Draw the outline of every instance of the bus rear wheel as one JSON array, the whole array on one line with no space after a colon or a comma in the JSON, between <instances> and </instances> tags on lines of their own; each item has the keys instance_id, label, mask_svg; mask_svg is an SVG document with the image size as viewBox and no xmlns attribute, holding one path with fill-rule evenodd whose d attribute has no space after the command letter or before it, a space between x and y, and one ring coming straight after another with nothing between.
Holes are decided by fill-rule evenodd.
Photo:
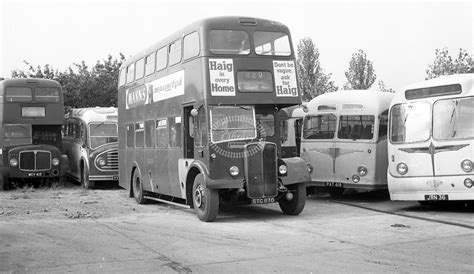
<instances>
[{"instance_id":1,"label":"bus rear wheel","mask_svg":"<svg viewBox=\"0 0 474 274\"><path fill-rule=\"evenodd\" d=\"M139 174L135 170L132 181L132 186L133 194L135 199L138 204L143 204L147 203L148 200L145 198L144 193L141 182Z\"/></svg>"},{"instance_id":2,"label":"bus rear wheel","mask_svg":"<svg viewBox=\"0 0 474 274\"><path fill-rule=\"evenodd\" d=\"M291 200L289 200L285 197L279 200L279 205L283 213L287 215L299 215L303 210L305 205L306 195L306 187L304 183L300 183L298 184L294 184L286 186L288 190L293 196Z\"/></svg>"},{"instance_id":3,"label":"bus rear wheel","mask_svg":"<svg viewBox=\"0 0 474 274\"><path fill-rule=\"evenodd\" d=\"M81 184L83 188L88 189L93 189L95 184L95 182L94 181L90 181L89 178L88 168L83 165L81 167Z\"/></svg>"},{"instance_id":4,"label":"bus rear wheel","mask_svg":"<svg viewBox=\"0 0 474 274\"><path fill-rule=\"evenodd\" d=\"M193 187L192 191L193 191L192 197L193 201L194 210L196 214L201 221L209 222L214 220L217 216L219 207L219 197L218 190L214 189L210 189L205 186L204 182L204 178L202 174L198 174L194 180Z\"/></svg>"}]
</instances>

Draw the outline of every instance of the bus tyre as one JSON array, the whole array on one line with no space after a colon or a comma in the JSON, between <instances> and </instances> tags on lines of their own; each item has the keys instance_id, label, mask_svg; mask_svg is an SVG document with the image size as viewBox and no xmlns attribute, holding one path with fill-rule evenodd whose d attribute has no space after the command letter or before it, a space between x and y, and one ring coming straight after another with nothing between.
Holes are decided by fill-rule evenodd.
<instances>
[{"instance_id":1,"label":"bus tyre","mask_svg":"<svg viewBox=\"0 0 474 274\"><path fill-rule=\"evenodd\" d=\"M209 222L214 220L217 216L219 207L219 197L218 190L214 189L210 189L205 186L204 182L204 178L202 174L198 174L194 180L193 189L192 188L193 194L192 192L194 210L196 214L201 221Z\"/></svg>"},{"instance_id":2,"label":"bus tyre","mask_svg":"<svg viewBox=\"0 0 474 274\"><path fill-rule=\"evenodd\" d=\"M133 175L132 184L133 195L135 199L138 204L143 204L147 203L148 200L145 198L144 193L141 182L139 174L135 171Z\"/></svg>"},{"instance_id":3,"label":"bus tyre","mask_svg":"<svg viewBox=\"0 0 474 274\"><path fill-rule=\"evenodd\" d=\"M95 184L94 181L90 181L89 178L88 168L83 165L81 167L81 184L83 188L88 189L93 189Z\"/></svg>"},{"instance_id":4,"label":"bus tyre","mask_svg":"<svg viewBox=\"0 0 474 274\"><path fill-rule=\"evenodd\" d=\"M289 201L284 197L279 201L279 205L283 213L287 215L296 215L300 214L303 210L305 205L306 195L306 187L304 183L297 183L299 184L294 184L286 186L291 193L293 194L293 198Z\"/></svg>"}]
</instances>

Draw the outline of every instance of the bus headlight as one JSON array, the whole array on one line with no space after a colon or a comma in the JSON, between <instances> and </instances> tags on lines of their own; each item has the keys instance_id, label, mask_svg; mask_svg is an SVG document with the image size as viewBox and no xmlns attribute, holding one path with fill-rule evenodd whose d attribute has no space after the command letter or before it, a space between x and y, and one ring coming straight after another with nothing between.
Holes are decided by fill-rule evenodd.
<instances>
[{"instance_id":1,"label":"bus headlight","mask_svg":"<svg viewBox=\"0 0 474 274\"><path fill-rule=\"evenodd\" d=\"M287 166L285 165L280 165L279 168L279 174L282 175L286 175L287 173Z\"/></svg>"},{"instance_id":2,"label":"bus headlight","mask_svg":"<svg viewBox=\"0 0 474 274\"><path fill-rule=\"evenodd\" d=\"M404 163L399 163L397 166L397 172L401 175L405 175L408 171L408 166Z\"/></svg>"},{"instance_id":3,"label":"bus headlight","mask_svg":"<svg viewBox=\"0 0 474 274\"><path fill-rule=\"evenodd\" d=\"M238 175L239 173L239 168L237 166L233 166L231 167L230 167L229 171L230 175L234 177Z\"/></svg>"},{"instance_id":4,"label":"bus headlight","mask_svg":"<svg viewBox=\"0 0 474 274\"><path fill-rule=\"evenodd\" d=\"M352 176L352 180L354 183L358 183L360 181L360 177L358 175L354 175Z\"/></svg>"},{"instance_id":5,"label":"bus headlight","mask_svg":"<svg viewBox=\"0 0 474 274\"><path fill-rule=\"evenodd\" d=\"M466 159L461 162L461 167L463 170L463 171L467 172L471 172L473 169L473 162L471 160L467 159Z\"/></svg>"},{"instance_id":6,"label":"bus headlight","mask_svg":"<svg viewBox=\"0 0 474 274\"><path fill-rule=\"evenodd\" d=\"M363 177L364 176L366 175L368 171L366 167L364 166L359 166L357 170L358 175Z\"/></svg>"},{"instance_id":7,"label":"bus headlight","mask_svg":"<svg viewBox=\"0 0 474 274\"><path fill-rule=\"evenodd\" d=\"M100 157L96 159L96 161L99 166L101 166L101 167L106 165L106 162L104 158Z\"/></svg>"},{"instance_id":8,"label":"bus headlight","mask_svg":"<svg viewBox=\"0 0 474 274\"><path fill-rule=\"evenodd\" d=\"M473 184L473 182L470 178L466 178L464 181L464 183L465 187L470 188L472 188Z\"/></svg>"},{"instance_id":9,"label":"bus headlight","mask_svg":"<svg viewBox=\"0 0 474 274\"><path fill-rule=\"evenodd\" d=\"M11 158L13 159L10 159L9 163L11 167L14 167L18 166L18 160L15 158Z\"/></svg>"},{"instance_id":10,"label":"bus headlight","mask_svg":"<svg viewBox=\"0 0 474 274\"><path fill-rule=\"evenodd\" d=\"M54 166L58 166L60 164L60 160L57 158L53 158L52 161L52 165Z\"/></svg>"}]
</instances>

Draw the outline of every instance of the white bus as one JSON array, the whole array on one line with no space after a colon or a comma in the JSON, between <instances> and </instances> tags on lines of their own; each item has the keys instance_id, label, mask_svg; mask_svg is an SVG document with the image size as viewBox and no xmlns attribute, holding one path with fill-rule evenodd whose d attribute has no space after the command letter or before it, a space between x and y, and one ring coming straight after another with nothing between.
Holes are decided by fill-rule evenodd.
<instances>
[{"instance_id":1,"label":"white bus","mask_svg":"<svg viewBox=\"0 0 474 274\"><path fill-rule=\"evenodd\" d=\"M473 90L474 74L461 74L441 77L410 85L397 94L392 102L390 110L390 125L388 150L389 158L388 183L391 200L414 200L424 204L431 201L448 200L474 200L473 182L474 178L473 166L474 154L474 94Z\"/></svg>"},{"instance_id":2,"label":"white bus","mask_svg":"<svg viewBox=\"0 0 474 274\"><path fill-rule=\"evenodd\" d=\"M388 109L394 94L372 90L347 90L338 92L328 93L316 97L307 104L301 143L301 157L307 162L311 175L311 182L307 186L325 187L331 195L341 195L345 189L351 189L374 190L387 188L387 137Z\"/></svg>"}]
</instances>

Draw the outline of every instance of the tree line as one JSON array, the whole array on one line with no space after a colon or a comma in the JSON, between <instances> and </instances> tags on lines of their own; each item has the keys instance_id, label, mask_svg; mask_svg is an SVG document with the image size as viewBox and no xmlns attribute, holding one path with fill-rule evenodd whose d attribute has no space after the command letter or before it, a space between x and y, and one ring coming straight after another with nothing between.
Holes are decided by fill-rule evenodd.
<instances>
[{"instance_id":1,"label":"tree line","mask_svg":"<svg viewBox=\"0 0 474 274\"><path fill-rule=\"evenodd\" d=\"M120 65L125 61L124 55L120 53L118 59L110 55L106 59L99 61L91 68L83 61L79 63L75 63L64 71L54 70L50 64L34 66L25 61L28 70L13 70L10 78L25 78L29 77L50 79L58 81L62 85L64 92L64 101L66 108L73 108L103 106L117 106L117 90ZM308 101L317 96L324 93L337 91L339 89L331 78L332 74L325 72L320 63L319 58L320 54L318 49L311 38L305 38L300 40L297 46L297 69L299 90L301 91L303 101ZM458 54L452 58L447 48L435 49L435 57L433 63L428 65L425 79L435 78L441 75L447 75L457 73L474 73L474 63L472 54L464 49L460 49ZM349 61L348 68L345 74L347 81L341 89L370 89L377 80L373 62L368 59L367 54L360 48L357 52L353 53ZM376 89L387 92L394 92L394 90L386 86L383 80L378 80Z\"/></svg>"}]
</instances>

